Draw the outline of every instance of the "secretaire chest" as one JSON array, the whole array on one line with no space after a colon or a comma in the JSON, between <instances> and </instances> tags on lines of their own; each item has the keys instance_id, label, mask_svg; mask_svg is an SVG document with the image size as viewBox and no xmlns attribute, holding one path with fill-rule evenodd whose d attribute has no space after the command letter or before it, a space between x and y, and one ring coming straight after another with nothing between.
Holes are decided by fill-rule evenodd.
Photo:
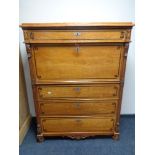
<instances>
[{"instance_id":1,"label":"secretaire chest","mask_svg":"<svg viewBox=\"0 0 155 155\"><path fill-rule=\"evenodd\" d=\"M66 136L78 139L98 135L110 135L117 139L119 135L119 122L124 79L126 62L131 33L133 25L132 23L58 23L48 24L26 23L21 25L24 33L24 38L26 46L30 69L37 122L37 137L40 142L47 136Z\"/></svg>"}]
</instances>

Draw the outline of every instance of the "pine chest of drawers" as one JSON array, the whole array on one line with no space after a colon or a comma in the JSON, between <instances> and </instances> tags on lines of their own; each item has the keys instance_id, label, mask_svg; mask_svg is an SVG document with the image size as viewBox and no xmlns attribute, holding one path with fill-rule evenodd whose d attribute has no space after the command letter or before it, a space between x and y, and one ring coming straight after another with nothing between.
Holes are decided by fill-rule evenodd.
<instances>
[{"instance_id":1,"label":"pine chest of drawers","mask_svg":"<svg viewBox=\"0 0 155 155\"><path fill-rule=\"evenodd\" d=\"M37 140L42 142L45 136L65 136L78 139L98 135L110 135L115 139L117 139L119 135L119 121L124 80L125 68L126 61L130 39L131 31L133 24L131 23L59 23L48 24L26 23L21 25L23 30L30 68L33 92L37 122Z\"/></svg>"}]
</instances>

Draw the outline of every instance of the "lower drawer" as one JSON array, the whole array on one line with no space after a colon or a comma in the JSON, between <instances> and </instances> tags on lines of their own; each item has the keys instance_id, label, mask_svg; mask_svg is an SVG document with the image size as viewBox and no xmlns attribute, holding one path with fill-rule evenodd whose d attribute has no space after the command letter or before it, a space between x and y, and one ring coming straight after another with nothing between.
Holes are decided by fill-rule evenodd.
<instances>
[{"instance_id":1,"label":"lower drawer","mask_svg":"<svg viewBox=\"0 0 155 155\"><path fill-rule=\"evenodd\" d=\"M103 114L107 114L111 115L115 113L118 102L117 100L95 100L91 101L45 101L39 102L40 112L40 113L42 116L53 115L92 115Z\"/></svg>"},{"instance_id":2,"label":"lower drawer","mask_svg":"<svg viewBox=\"0 0 155 155\"><path fill-rule=\"evenodd\" d=\"M74 118L41 118L42 128L43 132L100 132L109 131L113 131L115 122L113 118L94 117L82 118L76 117Z\"/></svg>"}]
</instances>

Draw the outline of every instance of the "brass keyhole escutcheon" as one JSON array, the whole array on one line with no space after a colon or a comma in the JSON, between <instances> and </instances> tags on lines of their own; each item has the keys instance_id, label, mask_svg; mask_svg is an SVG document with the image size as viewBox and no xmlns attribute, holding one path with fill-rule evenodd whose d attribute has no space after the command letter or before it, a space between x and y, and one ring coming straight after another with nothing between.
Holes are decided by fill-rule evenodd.
<instances>
[{"instance_id":1,"label":"brass keyhole escutcheon","mask_svg":"<svg viewBox=\"0 0 155 155\"><path fill-rule=\"evenodd\" d=\"M76 36L80 36L82 34L79 32L74 32L75 37Z\"/></svg>"},{"instance_id":2,"label":"brass keyhole escutcheon","mask_svg":"<svg viewBox=\"0 0 155 155\"><path fill-rule=\"evenodd\" d=\"M78 55L80 51L80 47L77 45L76 44L75 51L77 54Z\"/></svg>"}]
</instances>

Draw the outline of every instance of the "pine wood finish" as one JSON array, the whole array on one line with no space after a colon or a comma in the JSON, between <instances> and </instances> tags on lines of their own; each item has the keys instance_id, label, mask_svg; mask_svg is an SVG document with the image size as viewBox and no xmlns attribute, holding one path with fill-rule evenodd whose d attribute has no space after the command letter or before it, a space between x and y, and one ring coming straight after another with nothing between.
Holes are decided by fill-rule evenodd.
<instances>
[{"instance_id":1,"label":"pine wood finish","mask_svg":"<svg viewBox=\"0 0 155 155\"><path fill-rule=\"evenodd\" d=\"M125 68L132 27L134 26L133 23L128 22L120 23L25 23L21 25L24 33L24 37L29 61L32 83L33 92L37 121L37 138L39 142L43 141L45 136L67 136L71 138L79 139L97 135L111 135L114 139L118 139L119 135L119 121L124 80Z\"/></svg>"}]
</instances>

